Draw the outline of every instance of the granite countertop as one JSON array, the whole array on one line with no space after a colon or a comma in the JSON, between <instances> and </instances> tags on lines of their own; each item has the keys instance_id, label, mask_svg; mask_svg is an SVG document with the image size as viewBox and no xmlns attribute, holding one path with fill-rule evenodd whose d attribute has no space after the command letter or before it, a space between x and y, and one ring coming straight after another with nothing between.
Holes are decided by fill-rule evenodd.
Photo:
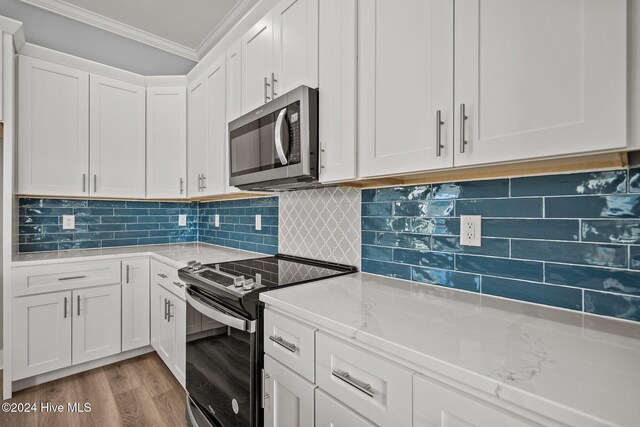
<instances>
[{"instance_id":1,"label":"granite countertop","mask_svg":"<svg viewBox=\"0 0 640 427\"><path fill-rule=\"evenodd\" d=\"M640 417L640 324L448 289L367 274L359 273L260 294L262 301L294 316L364 344L369 347L391 356L428 375L433 372L464 383L497 397L550 416L564 406L597 419L603 424L636 425Z\"/></svg>"},{"instance_id":2,"label":"granite countertop","mask_svg":"<svg viewBox=\"0 0 640 427\"><path fill-rule=\"evenodd\" d=\"M84 261L98 258L103 259L117 259L125 257L150 256L179 268L186 266L188 261L195 260L205 264L268 256L264 254L202 243L190 243L186 244L156 245L137 246L102 249L91 249L35 253L17 254L12 261L12 267L58 263L62 260Z\"/></svg>"}]
</instances>

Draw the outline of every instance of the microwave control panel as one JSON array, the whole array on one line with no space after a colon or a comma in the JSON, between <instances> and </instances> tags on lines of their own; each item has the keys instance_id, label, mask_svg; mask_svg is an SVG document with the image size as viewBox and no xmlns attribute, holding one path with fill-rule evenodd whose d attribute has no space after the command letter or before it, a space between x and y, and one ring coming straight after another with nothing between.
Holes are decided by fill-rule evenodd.
<instances>
[{"instance_id":1,"label":"microwave control panel","mask_svg":"<svg viewBox=\"0 0 640 427\"><path fill-rule=\"evenodd\" d=\"M300 140L300 122L298 110L291 113L289 118L290 124L290 142L289 159L289 163L294 163L292 164L300 163L301 159L300 158L301 153Z\"/></svg>"}]
</instances>

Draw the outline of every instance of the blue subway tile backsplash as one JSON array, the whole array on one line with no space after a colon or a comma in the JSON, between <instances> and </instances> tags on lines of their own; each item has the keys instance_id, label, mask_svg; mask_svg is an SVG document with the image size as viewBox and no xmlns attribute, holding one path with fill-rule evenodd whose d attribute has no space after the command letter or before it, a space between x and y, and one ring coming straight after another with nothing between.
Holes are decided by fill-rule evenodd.
<instances>
[{"instance_id":1,"label":"blue subway tile backsplash","mask_svg":"<svg viewBox=\"0 0 640 427\"><path fill-rule=\"evenodd\" d=\"M179 243L204 242L271 254L278 253L278 197L252 198L213 202L182 202L126 201L26 198L19 199L19 252L31 252ZM72 230L62 230L62 215L75 215L76 227ZM255 214L262 214L262 230L255 230ZM187 226L178 226L178 220L181 214L187 215ZM220 227L215 227L213 217L217 212L220 216Z\"/></svg>"},{"instance_id":2,"label":"blue subway tile backsplash","mask_svg":"<svg viewBox=\"0 0 640 427\"><path fill-rule=\"evenodd\" d=\"M362 190L362 271L458 289L631 320L640 321L640 169L631 169L457 183L451 183ZM459 216L467 214L482 215L482 247L461 246L459 239ZM435 204L443 201L452 203L451 207Z\"/></svg>"}]
</instances>

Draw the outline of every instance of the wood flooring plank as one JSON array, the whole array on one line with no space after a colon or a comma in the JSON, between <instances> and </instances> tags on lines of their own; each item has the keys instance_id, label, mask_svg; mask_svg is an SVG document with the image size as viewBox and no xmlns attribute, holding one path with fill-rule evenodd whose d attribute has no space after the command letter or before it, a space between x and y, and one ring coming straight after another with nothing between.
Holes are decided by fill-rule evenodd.
<instances>
[{"instance_id":1,"label":"wood flooring plank","mask_svg":"<svg viewBox=\"0 0 640 427\"><path fill-rule=\"evenodd\" d=\"M186 391L185 393L181 386L180 389L174 389L154 397L154 402L157 409L169 425L176 426L187 426L185 413L186 405Z\"/></svg>"},{"instance_id":2,"label":"wood flooring plank","mask_svg":"<svg viewBox=\"0 0 640 427\"><path fill-rule=\"evenodd\" d=\"M80 414L81 423L83 427L90 427L115 426L122 425L119 412L105 371L102 367L79 374L75 377L74 384L79 403L83 409L85 403L91 404L91 411Z\"/></svg>"},{"instance_id":3,"label":"wood flooring plank","mask_svg":"<svg viewBox=\"0 0 640 427\"><path fill-rule=\"evenodd\" d=\"M123 426L127 427L131 426L140 427L157 427L166 426L171 427L171 425L166 423L158 411L150 395L145 387L141 386L118 394L114 395Z\"/></svg>"},{"instance_id":4,"label":"wood flooring plank","mask_svg":"<svg viewBox=\"0 0 640 427\"><path fill-rule=\"evenodd\" d=\"M138 360L135 365L142 384L146 387L149 393L153 398L176 388L176 386L182 389L182 387L159 357L145 357Z\"/></svg>"},{"instance_id":5,"label":"wood flooring plank","mask_svg":"<svg viewBox=\"0 0 640 427\"><path fill-rule=\"evenodd\" d=\"M5 427L30 427L38 425L38 412L27 412L19 413L0 413L0 426ZM32 387L13 394L13 398L8 400L9 403L35 403L39 406L38 387Z\"/></svg>"},{"instance_id":6,"label":"wood flooring plank","mask_svg":"<svg viewBox=\"0 0 640 427\"><path fill-rule=\"evenodd\" d=\"M104 367L105 372L114 395L139 387L142 384L134 365L133 359L129 359L124 361L118 362Z\"/></svg>"},{"instance_id":7,"label":"wood flooring plank","mask_svg":"<svg viewBox=\"0 0 640 427\"><path fill-rule=\"evenodd\" d=\"M55 427L81 427L80 413L66 411L68 402L77 402L78 398L74 386L75 376L70 376L43 384L38 391L38 400L40 405L49 403L52 405L64 405L63 412L55 412L39 410L38 419L38 426Z\"/></svg>"}]
</instances>

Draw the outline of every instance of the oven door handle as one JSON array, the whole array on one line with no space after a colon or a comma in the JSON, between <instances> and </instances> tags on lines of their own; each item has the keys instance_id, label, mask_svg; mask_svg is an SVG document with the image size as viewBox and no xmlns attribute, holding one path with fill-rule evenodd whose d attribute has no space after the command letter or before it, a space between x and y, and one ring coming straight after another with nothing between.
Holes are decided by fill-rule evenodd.
<instances>
[{"instance_id":1,"label":"oven door handle","mask_svg":"<svg viewBox=\"0 0 640 427\"><path fill-rule=\"evenodd\" d=\"M282 129L287 111L286 107L279 112L276 122L275 129L275 146L278 157L282 165L286 165L288 162L284 151L282 139Z\"/></svg>"},{"instance_id":2,"label":"oven door handle","mask_svg":"<svg viewBox=\"0 0 640 427\"><path fill-rule=\"evenodd\" d=\"M248 321L225 313L214 308L187 292L185 295L187 303L188 303L195 309L202 314L227 326L243 331L250 332L250 333L255 332L256 324L256 320Z\"/></svg>"}]
</instances>

